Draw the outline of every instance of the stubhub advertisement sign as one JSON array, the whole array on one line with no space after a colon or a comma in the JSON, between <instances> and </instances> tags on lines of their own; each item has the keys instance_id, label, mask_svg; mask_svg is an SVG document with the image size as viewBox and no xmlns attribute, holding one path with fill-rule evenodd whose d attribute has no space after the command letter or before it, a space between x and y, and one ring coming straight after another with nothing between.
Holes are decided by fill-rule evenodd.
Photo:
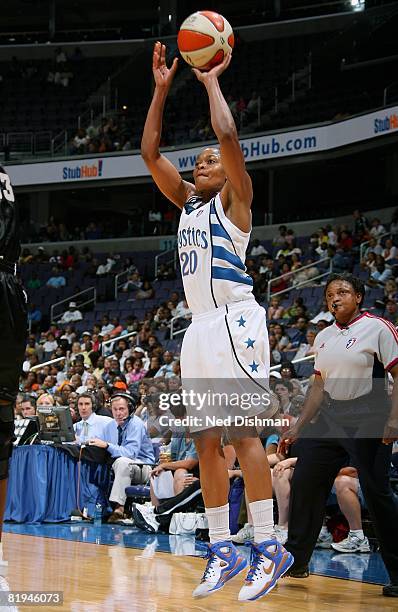
<instances>
[{"instance_id":1,"label":"stubhub advertisement sign","mask_svg":"<svg viewBox=\"0 0 398 612\"><path fill-rule=\"evenodd\" d=\"M240 140L241 148L247 163L255 161L318 153L377 138L385 137L398 131L398 106L394 106L341 121L315 127L307 127L297 130L264 134ZM14 186L24 186L121 179L150 176L139 153L138 153L118 154L100 158L71 158L67 160L8 165L7 169ZM185 149L164 151L164 155L171 161L180 172L191 172L195 165L196 157L203 148L203 143L199 146Z\"/></svg>"},{"instance_id":2,"label":"stubhub advertisement sign","mask_svg":"<svg viewBox=\"0 0 398 612\"><path fill-rule=\"evenodd\" d=\"M64 165L62 172L62 177L65 181L68 180L77 180L87 178L102 178L103 163L103 159L100 160L95 160L93 164L88 164L84 163L82 164Z\"/></svg>"}]
</instances>

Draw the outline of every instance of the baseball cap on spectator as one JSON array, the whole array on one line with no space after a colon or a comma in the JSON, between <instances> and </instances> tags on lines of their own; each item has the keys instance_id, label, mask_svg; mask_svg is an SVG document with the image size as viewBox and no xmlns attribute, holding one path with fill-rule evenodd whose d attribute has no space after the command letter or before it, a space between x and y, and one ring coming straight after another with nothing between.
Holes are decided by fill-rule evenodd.
<instances>
[{"instance_id":1,"label":"baseball cap on spectator","mask_svg":"<svg viewBox=\"0 0 398 612\"><path fill-rule=\"evenodd\" d=\"M127 388L127 384L122 381L116 381L113 386L113 389L117 389L126 391L128 387Z\"/></svg>"},{"instance_id":2,"label":"baseball cap on spectator","mask_svg":"<svg viewBox=\"0 0 398 612\"><path fill-rule=\"evenodd\" d=\"M69 308L75 308L77 307L77 303L72 301L72 302L69 303Z\"/></svg>"},{"instance_id":3,"label":"baseball cap on spectator","mask_svg":"<svg viewBox=\"0 0 398 612\"><path fill-rule=\"evenodd\" d=\"M91 333L89 331L85 331L82 333L82 337L87 336L91 337Z\"/></svg>"},{"instance_id":4,"label":"baseball cap on spectator","mask_svg":"<svg viewBox=\"0 0 398 612\"><path fill-rule=\"evenodd\" d=\"M141 347L134 347L133 352L136 351L134 352L138 352L144 354L145 354L145 352L143 348Z\"/></svg>"},{"instance_id":5,"label":"baseball cap on spectator","mask_svg":"<svg viewBox=\"0 0 398 612\"><path fill-rule=\"evenodd\" d=\"M270 374L270 378L273 377L279 379L283 378L282 377L280 373L281 372L275 371L271 371Z\"/></svg>"}]
</instances>

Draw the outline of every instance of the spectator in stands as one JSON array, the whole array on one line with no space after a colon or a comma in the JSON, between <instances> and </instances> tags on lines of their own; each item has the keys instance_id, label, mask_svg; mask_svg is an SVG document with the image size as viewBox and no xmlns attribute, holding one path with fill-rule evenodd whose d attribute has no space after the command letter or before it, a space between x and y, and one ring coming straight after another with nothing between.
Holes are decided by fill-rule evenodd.
<instances>
[{"instance_id":1,"label":"spectator in stands","mask_svg":"<svg viewBox=\"0 0 398 612\"><path fill-rule=\"evenodd\" d=\"M99 276L104 276L110 273L116 264L116 260L114 256L111 254L109 254L102 264L99 265L96 271L96 275Z\"/></svg>"},{"instance_id":2,"label":"spectator in stands","mask_svg":"<svg viewBox=\"0 0 398 612\"><path fill-rule=\"evenodd\" d=\"M340 247L337 250L335 246L330 245L328 248L327 253L332 261L332 268L333 272L337 273L341 273L348 270L351 266L351 262L349 258Z\"/></svg>"},{"instance_id":3,"label":"spectator in stands","mask_svg":"<svg viewBox=\"0 0 398 612\"><path fill-rule=\"evenodd\" d=\"M352 250L353 246L353 240L348 230L344 230L339 233L341 234L340 235L338 241L338 248L345 252L349 252Z\"/></svg>"},{"instance_id":4,"label":"spectator in stands","mask_svg":"<svg viewBox=\"0 0 398 612\"><path fill-rule=\"evenodd\" d=\"M54 352L56 350L58 346L58 342L57 342L53 333L50 333L46 334L46 340L43 345L44 355L44 360L46 361L51 359Z\"/></svg>"},{"instance_id":5,"label":"spectator in stands","mask_svg":"<svg viewBox=\"0 0 398 612\"><path fill-rule=\"evenodd\" d=\"M29 289L34 289L32 290L39 289L41 286L41 281L38 277L38 276L37 272L32 272L31 278L27 281L26 286Z\"/></svg>"},{"instance_id":6,"label":"spectator in stands","mask_svg":"<svg viewBox=\"0 0 398 612\"><path fill-rule=\"evenodd\" d=\"M312 327L307 329L306 336L306 342L299 344L296 355L295 359L299 359L311 355L315 353L314 348L314 343L318 330Z\"/></svg>"},{"instance_id":7,"label":"spectator in stands","mask_svg":"<svg viewBox=\"0 0 398 612\"><path fill-rule=\"evenodd\" d=\"M53 396L49 393L44 393L38 397L36 404L37 407L44 406L54 406L55 404L55 400Z\"/></svg>"},{"instance_id":8,"label":"spectator in stands","mask_svg":"<svg viewBox=\"0 0 398 612\"><path fill-rule=\"evenodd\" d=\"M29 395L24 395L21 404L22 415L24 419L25 418L36 415L36 400L33 396Z\"/></svg>"},{"instance_id":9,"label":"spectator in stands","mask_svg":"<svg viewBox=\"0 0 398 612\"><path fill-rule=\"evenodd\" d=\"M281 305L281 300L280 296L274 296L276 297L271 297L270 302L267 313L267 317L268 321L272 320L273 319L280 319L284 316L285 310Z\"/></svg>"},{"instance_id":10,"label":"spectator in stands","mask_svg":"<svg viewBox=\"0 0 398 612\"><path fill-rule=\"evenodd\" d=\"M378 239L384 234L386 233L385 227L382 225L379 218L374 218L371 223L370 235L375 238Z\"/></svg>"},{"instance_id":11,"label":"spectator in stands","mask_svg":"<svg viewBox=\"0 0 398 612\"><path fill-rule=\"evenodd\" d=\"M387 280L391 279L392 273L391 269L386 267L383 259L381 255L378 263L376 266L376 271L372 272L370 278L367 283L370 287L378 287L383 288Z\"/></svg>"},{"instance_id":12,"label":"spectator in stands","mask_svg":"<svg viewBox=\"0 0 398 612\"><path fill-rule=\"evenodd\" d=\"M122 290L124 292L132 291L136 291L142 287L142 282L138 272L135 271L128 275L126 283L123 285Z\"/></svg>"},{"instance_id":13,"label":"spectator in stands","mask_svg":"<svg viewBox=\"0 0 398 612\"><path fill-rule=\"evenodd\" d=\"M75 262L74 257L72 253L65 249L66 250L63 250L61 254L60 261L61 265L64 270L72 270L74 266Z\"/></svg>"},{"instance_id":14,"label":"spectator in stands","mask_svg":"<svg viewBox=\"0 0 398 612\"><path fill-rule=\"evenodd\" d=\"M277 350L281 351L289 350L291 347L290 338L286 335L284 326L279 324L278 324L274 326L273 332L277 341Z\"/></svg>"},{"instance_id":15,"label":"spectator in stands","mask_svg":"<svg viewBox=\"0 0 398 612\"><path fill-rule=\"evenodd\" d=\"M144 280L141 288L137 291L135 295L135 299L139 300L150 299L154 298L154 294L155 294L154 290L151 284L148 280Z\"/></svg>"},{"instance_id":16,"label":"spectator in stands","mask_svg":"<svg viewBox=\"0 0 398 612\"><path fill-rule=\"evenodd\" d=\"M103 315L101 322L102 326L101 329L101 333L103 336L110 333L114 328L114 324L110 323L109 316L107 315Z\"/></svg>"},{"instance_id":17,"label":"spectator in stands","mask_svg":"<svg viewBox=\"0 0 398 612\"><path fill-rule=\"evenodd\" d=\"M280 380L275 384L274 389L275 392L278 397L279 401L280 408L283 414L289 414L293 406L291 401L293 394L293 386L289 380Z\"/></svg>"},{"instance_id":18,"label":"spectator in stands","mask_svg":"<svg viewBox=\"0 0 398 612\"><path fill-rule=\"evenodd\" d=\"M273 240L273 246L277 248L279 248L285 244L286 240L287 228L285 225L281 225L280 227L279 225L279 236L276 236Z\"/></svg>"},{"instance_id":19,"label":"spectator in stands","mask_svg":"<svg viewBox=\"0 0 398 612\"><path fill-rule=\"evenodd\" d=\"M85 128L78 128L78 129L72 141L71 146L71 154L82 154L86 153L88 144L90 140L88 136Z\"/></svg>"},{"instance_id":20,"label":"spectator in stands","mask_svg":"<svg viewBox=\"0 0 398 612\"><path fill-rule=\"evenodd\" d=\"M48 280L46 284L47 287L55 289L58 289L66 286L66 281L60 270L57 268L55 266L52 270L52 275Z\"/></svg>"},{"instance_id":21,"label":"spectator in stands","mask_svg":"<svg viewBox=\"0 0 398 612\"><path fill-rule=\"evenodd\" d=\"M280 373L283 380L290 380L294 378L295 380L297 377L297 373L296 371L293 363L287 361L283 361L281 365Z\"/></svg>"},{"instance_id":22,"label":"spectator in stands","mask_svg":"<svg viewBox=\"0 0 398 612\"><path fill-rule=\"evenodd\" d=\"M263 246L257 238L253 242L251 247L249 253L251 257L257 257L261 255L268 255L268 253L264 246Z\"/></svg>"},{"instance_id":23,"label":"spectator in stands","mask_svg":"<svg viewBox=\"0 0 398 612\"><path fill-rule=\"evenodd\" d=\"M129 374L129 383L135 383L139 381L143 378L144 378L147 372L148 371L144 369L143 364L141 359L134 359L133 363L133 367Z\"/></svg>"},{"instance_id":24,"label":"spectator in stands","mask_svg":"<svg viewBox=\"0 0 398 612\"><path fill-rule=\"evenodd\" d=\"M396 326L398 322L398 306L396 301L392 299L388 299L386 302L386 306L385 311L383 315L383 317L391 322Z\"/></svg>"},{"instance_id":25,"label":"spectator in stands","mask_svg":"<svg viewBox=\"0 0 398 612\"><path fill-rule=\"evenodd\" d=\"M280 363L282 359L281 354L277 347L278 343L276 336L272 333L273 334L269 334L269 338L270 358L270 366L277 365Z\"/></svg>"},{"instance_id":26,"label":"spectator in stands","mask_svg":"<svg viewBox=\"0 0 398 612\"><path fill-rule=\"evenodd\" d=\"M111 323L113 326L113 328L109 333L110 338L115 338L118 336L120 336L123 330L123 326L120 322L118 317L114 317L111 319Z\"/></svg>"},{"instance_id":27,"label":"spectator in stands","mask_svg":"<svg viewBox=\"0 0 398 612\"><path fill-rule=\"evenodd\" d=\"M123 518L124 506L126 499L125 488L131 484L141 484L146 482L151 472L151 466L155 461L152 443L148 437L144 423L136 416L131 414L133 399L126 398L125 394L116 394L111 400L111 406L113 418L106 426L103 433L103 438L94 437L90 439L90 444L98 447L107 449L111 457L115 459L112 466L115 476L109 499L115 505L113 513L109 518L109 522L116 522Z\"/></svg>"},{"instance_id":28,"label":"spectator in stands","mask_svg":"<svg viewBox=\"0 0 398 612\"><path fill-rule=\"evenodd\" d=\"M164 363L163 364L155 375L155 378L162 377L169 378L175 375L173 371L174 356L171 351L165 351L163 355L163 359Z\"/></svg>"},{"instance_id":29,"label":"spectator in stands","mask_svg":"<svg viewBox=\"0 0 398 612\"><path fill-rule=\"evenodd\" d=\"M41 310L37 307L35 303L32 302L28 307L28 323L29 321L31 331L35 333L40 329L40 324L42 319L42 315Z\"/></svg>"},{"instance_id":30,"label":"spectator in stands","mask_svg":"<svg viewBox=\"0 0 398 612\"><path fill-rule=\"evenodd\" d=\"M155 377L160 368L160 358L156 356L154 356L150 358L150 366L146 374L145 373L145 378L151 378Z\"/></svg>"},{"instance_id":31,"label":"spectator in stands","mask_svg":"<svg viewBox=\"0 0 398 612\"><path fill-rule=\"evenodd\" d=\"M112 421L111 417L97 415L95 412L93 402L93 394L85 392L78 396L77 405L78 410L81 420L73 425L76 436L76 440L81 444L85 443L92 438L98 438L103 439L106 425Z\"/></svg>"},{"instance_id":32,"label":"spectator in stands","mask_svg":"<svg viewBox=\"0 0 398 612\"><path fill-rule=\"evenodd\" d=\"M369 223L366 217L366 216L363 215L359 209L357 209L353 211L354 227L354 228L353 232L355 236L359 235L362 231L365 235L369 229Z\"/></svg>"},{"instance_id":33,"label":"spectator in stands","mask_svg":"<svg viewBox=\"0 0 398 612\"><path fill-rule=\"evenodd\" d=\"M73 301L69 303L68 310L64 312L63 316L60 320L61 323L68 323L80 321L84 318L80 310L78 310L76 302Z\"/></svg>"},{"instance_id":34,"label":"spectator in stands","mask_svg":"<svg viewBox=\"0 0 398 612\"><path fill-rule=\"evenodd\" d=\"M261 108L261 98L257 92L253 91L250 99L247 105L246 112L246 117L248 121L252 121L258 118L258 113Z\"/></svg>"},{"instance_id":35,"label":"spectator in stands","mask_svg":"<svg viewBox=\"0 0 398 612\"><path fill-rule=\"evenodd\" d=\"M390 229L392 239L394 243L396 243L398 236L398 210L395 210L391 220Z\"/></svg>"},{"instance_id":36,"label":"spectator in stands","mask_svg":"<svg viewBox=\"0 0 398 612\"><path fill-rule=\"evenodd\" d=\"M387 238L385 242L385 246L381 254L384 259L386 262L390 260L397 259L398 251L397 247L396 246L395 247L391 238Z\"/></svg>"},{"instance_id":37,"label":"spectator in stands","mask_svg":"<svg viewBox=\"0 0 398 612\"><path fill-rule=\"evenodd\" d=\"M377 238L371 237L369 240L369 244L367 248L365 250L364 254L365 258L369 253L375 253L373 254L378 255L382 254L383 248Z\"/></svg>"},{"instance_id":38,"label":"spectator in stands","mask_svg":"<svg viewBox=\"0 0 398 612\"><path fill-rule=\"evenodd\" d=\"M392 301L397 301L398 297L398 287L396 282L394 279L390 279L386 281L384 288L384 293L385 297L394 300Z\"/></svg>"}]
</instances>

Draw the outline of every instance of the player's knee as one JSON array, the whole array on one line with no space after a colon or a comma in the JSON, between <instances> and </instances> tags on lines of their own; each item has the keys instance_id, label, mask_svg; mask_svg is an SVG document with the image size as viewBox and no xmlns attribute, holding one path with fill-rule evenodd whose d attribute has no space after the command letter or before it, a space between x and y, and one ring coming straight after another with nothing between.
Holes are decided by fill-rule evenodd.
<instances>
[{"instance_id":1,"label":"player's knee","mask_svg":"<svg viewBox=\"0 0 398 612\"><path fill-rule=\"evenodd\" d=\"M345 491L354 489L353 488L353 479L350 477L346 475L339 475L341 476L337 476L334 483L336 491L336 494L340 494Z\"/></svg>"}]
</instances>

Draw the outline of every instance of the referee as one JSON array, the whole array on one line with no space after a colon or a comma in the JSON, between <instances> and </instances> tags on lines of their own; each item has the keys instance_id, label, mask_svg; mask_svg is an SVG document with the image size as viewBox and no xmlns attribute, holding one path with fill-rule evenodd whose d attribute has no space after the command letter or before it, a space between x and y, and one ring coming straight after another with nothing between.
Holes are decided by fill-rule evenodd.
<instances>
[{"instance_id":1,"label":"referee","mask_svg":"<svg viewBox=\"0 0 398 612\"><path fill-rule=\"evenodd\" d=\"M7 491L8 463L11 455L14 432L14 407L22 365L26 342L27 323L26 300L26 295L21 285L16 278L17 262L20 252L20 246L15 198L9 177L5 170L0 165L0 540L1 542L2 525ZM1 563L1 543L0 545L0 565Z\"/></svg>"},{"instance_id":2,"label":"referee","mask_svg":"<svg viewBox=\"0 0 398 612\"><path fill-rule=\"evenodd\" d=\"M296 560L288 575L302 578L309 576L308 565L321 528L327 499L335 478L342 467L349 464L358 470L360 483L380 545L381 554L390 578L390 584L383 587L383 596L398 597L398 512L389 481L389 472L393 442L398 438L398 334L393 325L384 319L359 311L365 295L364 284L351 274L331 274L325 288L325 296L329 310L335 317L335 322L317 335L315 342L315 378L298 421L285 435L282 444L289 444L299 437L296 445L298 459L292 480L288 539L286 546ZM394 379L394 389L390 400L385 390L385 373L389 371Z\"/></svg>"}]
</instances>

